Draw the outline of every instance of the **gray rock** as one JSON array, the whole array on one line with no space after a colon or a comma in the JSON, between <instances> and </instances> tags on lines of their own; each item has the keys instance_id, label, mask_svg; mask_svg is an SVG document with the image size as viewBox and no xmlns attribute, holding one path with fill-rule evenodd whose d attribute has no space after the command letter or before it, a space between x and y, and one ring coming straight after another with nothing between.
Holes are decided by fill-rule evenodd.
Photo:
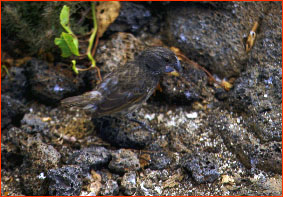
<instances>
[{"instance_id":1,"label":"gray rock","mask_svg":"<svg viewBox=\"0 0 283 197\"><path fill-rule=\"evenodd\" d=\"M179 48L191 59L197 61L200 65L204 66L213 73L216 74L222 78L225 77L238 76L247 63L248 58L243 45L243 34L250 31L253 25L251 21L255 22L258 19L261 8L263 11L266 4L257 2L242 3L235 2L231 3L225 2L225 4L211 6L207 6L207 4L189 4L172 7L168 10L165 40L171 45ZM249 15L249 20L247 20L247 15Z\"/></svg>"},{"instance_id":2,"label":"gray rock","mask_svg":"<svg viewBox=\"0 0 283 197\"><path fill-rule=\"evenodd\" d=\"M140 165L139 160L136 154L130 150L125 149L121 149L112 154L112 159L109 164L109 169L114 171L115 172L120 174L123 173L130 171L135 171L140 169Z\"/></svg>"},{"instance_id":3,"label":"gray rock","mask_svg":"<svg viewBox=\"0 0 283 197\"><path fill-rule=\"evenodd\" d=\"M117 68L119 66L124 65L127 61L135 59L133 58L145 48L144 44L132 34L128 33L119 32L114 34L106 41L101 41L98 46L98 48L96 54L96 60L97 64L101 70L101 74L103 75L107 73L111 72Z\"/></svg>"},{"instance_id":4,"label":"gray rock","mask_svg":"<svg viewBox=\"0 0 283 197\"><path fill-rule=\"evenodd\" d=\"M48 169L56 167L60 161L61 157L60 153L51 145L47 144L46 143L42 141L42 137L38 132L36 135L32 135L24 132L25 131L18 128L14 127L8 131L8 135L7 140L10 140L13 144L19 148L21 152L25 154L27 156L26 159L27 160L35 165L39 166L44 169Z\"/></svg>"},{"instance_id":5,"label":"gray rock","mask_svg":"<svg viewBox=\"0 0 283 197\"><path fill-rule=\"evenodd\" d=\"M248 129L244 124L249 124L248 120L232 115L228 112L223 110L217 113L214 112L209 118L211 122L212 130L217 131L222 138L226 146L237 158L246 168L250 169L254 168L258 168L267 172L271 172L281 174L282 170L282 163L281 142L276 142L275 140L271 140L267 142L261 141L258 137L253 131Z\"/></svg>"},{"instance_id":6,"label":"gray rock","mask_svg":"<svg viewBox=\"0 0 283 197\"><path fill-rule=\"evenodd\" d=\"M35 164L31 161L25 160L23 165L20 168L21 175L20 178L22 190L23 191L25 195L32 196L44 196L48 195L48 187L46 181L46 173L47 169L42 168L42 167Z\"/></svg>"},{"instance_id":7,"label":"gray rock","mask_svg":"<svg viewBox=\"0 0 283 197\"><path fill-rule=\"evenodd\" d=\"M81 150L77 151L74 152L69 158L67 162L67 164L71 164L78 165L84 170L88 172L90 169L91 168L95 169L96 170L104 166L107 166L111 158L111 154L110 153L106 148L102 147L88 147L90 148L85 148Z\"/></svg>"},{"instance_id":8,"label":"gray rock","mask_svg":"<svg viewBox=\"0 0 283 197\"><path fill-rule=\"evenodd\" d=\"M48 169L56 167L59 164L61 157L60 153L51 145L49 145L41 141L39 137L29 137L27 141L27 149L26 149L29 156L33 163L39 166L41 166L45 168L45 170Z\"/></svg>"},{"instance_id":9,"label":"gray rock","mask_svg":"<svg viewBox=\"0 0 283 197\"><path fill-rule=\"evenodd\" d=\"M203 153L199 154L191 154L187 155L183 158L184 164L183 162L183 167L191 174L193 178L198 184L207 183L212 183L218 179L220 175L218 171L218 167L216 161L215 163L215 158L213 158L213 156L206 153Z\"/></svg>"},{"instance_id":10,"label":"gray rock","mask_svg":"<svg viewBox=\"0 0 283 197\"><path fill-rule=\"evenodd\" d=\"M126 195L131 196L136 192L137 188L137 180L136 173L132 171L130 172L125 173L122 179L121 184L122 190L123 188L123 193Z\"/></svg>"},{"instance_id":11,"label":"gray rock","mask_svg":"<svg viewBox=\"0 0 283 197\"><path fill-rule=\"evenodd\" d=\"M105 185L104 183L100 191L100 195L105 196L111 196L118 195L119 191L119 187L117 182L113 180L110 180L106 181Z\"/></svg>"},{"instance_id":12,"label":"gray rock","mask_svg":"<svg viewBox=\"0 0 283 197\"><path fill-rule=\"evenodd\" d=\"M248 63L247 71L242 74L235 82L234 88L229 95L229 105L231 105L233 110L237 112L243 112L248 115L245 119L247 123L247 127L255 133L261 141L268 141L272 140L281 141L282 131L282 125L281 127L282 117L281 105L282 97L282 91L277 91L282 89L282 67L281 69L282 59L281 29L282 20L279 16L282 12L280 4L272 3L270 9L270 13L263 18L261 29L257 39L256 44L252 50L252 57Z\"/></svg>"},{"instance_id":13,"label":"gray rock","mask_svg":"<svg viewBox=\"0 0 283 197\"><path fill-rule=\"evenodd\" d=\"M21 189L25 195L47 195L48 190L47 189L45 180L44 176L47 170L57 166L60 160L60 155L53 147L43 143L39 136L32 136L26 133L22 130L13 126L8 132L3 141L3 143L8 143L9 141L10 145L4 144L9 147L6 153L4 145L3 153L3 157L1 154L1 160L6 163L2 167L15 167L20 164L16 170L20 171L18 178L20 181Z\"/></svg>"},{"instance_id":14,"label":"gray rock","mask_svg":"<svg viewBox=\"0 0 283 197\"><path fill-rule=\"evenodd\" d=\"M282 121L281 110L281 101L282 95L281 91L277 91L282 88L281 81L281 68L274 68L266 66L267 67L259 67L259 65L254 65L257 67L249 68L249 70L242 74L242 76L236 80L234 89L230 92L227 104L232 108L230 109L241 114L245 114L244 118L246 126L257 135L260 140L264 141L268 141L272 140L281 141L282 132L281 119Z\"/></svg>"},{"instance_id":15,"label":"gray rock","mask_svg":"<svg viewBox=\"0 0 283 197\"><path fill-rule=\"evenodd\" d=\"M26 113L21 121L22 127L22 129L27 133L46 133L50 130L48 130L48 125L47 123L42 121L40 117L31 113Z\"/></svg>"},{"instance_id":16,"label":"gray rock","mask_svg":"<svg viewBox=\"0 0 283 197\"><path fill-rule=\"evenodd\" d=\"M281 8L281 4L273 2L268 5L270 9L269 13L263 17L260 31L257 38L256 43L251 52L251 58L249 59L247 68L235 82L234 87L229 93L225 100L225 109L231 112L224 111L210 116L216 120L213 125L214 129L218 131L227 146L247 168L252 168L256 167L267 172L273 172L281 174L282 170L281 161L282 154L279 150L282 145L281 141L282 135L282 113L281 109L282 95L281 88L282 90L281 76L282 70L281 66L282 62L281 26L282 20L280 16L282 12Z\"/></svg>"},{"instance_id":17,"label":"gray rock","mask_svg":"<svg viewBox=\"0 0 283 197\"><path fill-rule=\"evenodd\" d=\"M20 154L23 155L23 163L20 167L21 172L20 177L22 188L26 195L47 195L47 188L45 178L47 169L49 169L58 167L61 157L60 153L51 145L46 144L42 140L42 138L39 133L33 135L26 133L22 130L18 128L12 127L8 132L7 140L11 142L20 150Z\"/></svg>"},{"instance_id":18,"label":"gray rock","mask_svg":"<svg viewBox=\"0 0 283 197\"><path fill-rule=\"evenodd\" d=\"M7 195L7 191L10 196L25 196L21 187L21 183L18 181L16 181L14 177L18 177L19 173L19 170L17 169L9 170L5 170L1 165L1 177L3 177L1 181L1 196L3 196ZM1 162L2 166L3 164L3 159ZM11 179L5 178L7 177L11 177Z\"/></svg>"},{"instance_id":19,"label":"gray rock","mask_svg":"<svg viewBox=\"0 0 283 197\"><path fill-rule=\"evenodd\" d=\"M172 161L172 160L168 154L169 153L161 152L156 152L152 154L151 155L150 168L150 169L155 170L161 170L167 168L168 168Z\"/></svg>"},{"instance_id":20,"label":"gray rock","mask_svg":"<svg viewBox=\"0 0 283 197\"><path fill-rule=\"evenodd\" d=\"M77 167L69 166L64 166L64 167L56 169L52 169L48 171L47 177L49 184L48 188L49 194L49 195L58 196L70 196L79 195L81 191L82 187L82 181L80 177L81 169Z\"/></svg>"}]
</instances>

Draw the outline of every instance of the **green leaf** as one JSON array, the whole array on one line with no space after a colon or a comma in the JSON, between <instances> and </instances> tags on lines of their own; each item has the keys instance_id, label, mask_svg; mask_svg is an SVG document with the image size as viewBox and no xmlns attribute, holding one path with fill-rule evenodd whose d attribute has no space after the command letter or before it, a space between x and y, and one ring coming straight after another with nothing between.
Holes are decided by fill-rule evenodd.
<instances>
[{"instance_id":1,"label":"green leaf","mask_svg":"<svg viewBox=\"0 0 283 197\"><path fill-rule=\"evenodd\" d=\"M61 25L65 28L68 26L69 22L69 14L70 8L68 6L64 5L61 11L60 16L60 21Z\"/></svg>"},{"instance_id":2,"label":"green leaf","mask_svg":"<svg viewBox=\"0 0 283 197\"><path fill-rule=\"evenodd\" d=\"M62 52L61 56L64 57L68 57L72 55L73 54L77 56L81 55L79 53L78 46L78 42L77 38L68 33L62 32L61 37L59 38L55 38L55 44L58 45Z\"/></svg>"},{"instance_id":3,"label":"green leaf","mask_svg":"<svg viewBox=\"0 0 283 197\"><path fill-rule=\"evenodd\" d=\"M77 38L73 36L70 34L63 32L62 31L61 37L63 37L63 38L67 44L69 48L74 55L78 56L80 55L79 53L78 46L78 42Z\"/></svg>"},{"instance_id":4,"label":"green leaf","mask_svg":"<svg viewBox=\"0 0 283 197\"><path fill-rule=\"evenodd\" d=\"M77 56L79 56L79 45L77 37L74 35L69 26L70 9L68 6L64 5L61 11L60 16L60 22L62 26L67 32L62 32L60 38L55 38L54 42L55 42L56 45L58 45L62 52L62 57L68 57L72 55L73 54Z\"/></svg>"},{"instance_id":5,"label":"green leaf","mask_svg":"<svg viewBox=\"0 0 283 197\"><path fill-rule=\"evenodd\" d=\"M66 42L62 37L62 34L60 38L55 38L55 41L54 41L57 46L58 44L58 46L61 50L62 54L60 55L63 57L68 57L72 55L72 53L68 46Z\"/></svg>"},{"instance_id":6,"label":"green leaf","mask_svg":"<svg viewBox=\"0 0 283 197\"><path fill-rule=\"evenodd\" d=\"M69 21L70 13L70 8L68 6L64 5L61 11L60 16L60 23L62 26L68 33L73 35L73 33L70 27Z\"/></svg>"}]
</instances>

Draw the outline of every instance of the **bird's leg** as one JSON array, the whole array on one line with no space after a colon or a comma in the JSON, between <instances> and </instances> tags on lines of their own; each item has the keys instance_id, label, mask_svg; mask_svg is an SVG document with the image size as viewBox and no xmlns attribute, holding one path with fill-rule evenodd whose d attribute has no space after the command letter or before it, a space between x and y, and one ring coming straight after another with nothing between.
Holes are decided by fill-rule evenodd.
<instances>
[{"instance_id":1,"label":"bird's leg","mask_svg":"<svg viewBox=\"0 0 283 197\"><path fill-rule=\"evenodd\" d=\"M128 120L139 124L141 128L142 127L144 129L145 129L150 132L154 133L157 132L144 122L139 120L138 120L131 115L133 114L129 114L126 116Z\"/></svg>"}]
</instances>

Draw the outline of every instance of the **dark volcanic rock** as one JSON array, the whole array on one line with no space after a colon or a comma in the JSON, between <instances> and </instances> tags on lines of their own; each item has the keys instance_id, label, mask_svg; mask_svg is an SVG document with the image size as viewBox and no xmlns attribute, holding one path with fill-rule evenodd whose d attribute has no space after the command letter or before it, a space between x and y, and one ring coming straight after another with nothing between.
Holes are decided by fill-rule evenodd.
<instances>
[{"instance_id":1,"label":"dark volcanic rock","mask_svg":"<svg viewBox=\"0 0 283 197\"><path fill-rule=\"evenodd\" d=\"M150 11L143 6L144 5L134 3L132 2L121 2L121 7L119 15L115 21L109 26L108 31L117 32L126 32L137 33L143 26L149 22L151 15Z\"/></svg>"},{"instance_id":2,"label":"dark volcanic rock","mask_svg":"<svg viewBox=\"0 0 283 197\"><path fill-rule=\"evenodd\" d=\"M215 113L211 114L210 118L211 122L212 130L218 131L224 142L227 148L236 155L239 161L249 169L256 167L267 172L272 172L281 174L282 170L282 161L281 142L276 142L275 140L271 140L267 142L261 141L253 131L248 129L245 125L249 123L249 120L246 120L241 117L239 117L232 115L228 112L222 110L216 114Z\"/></svg>"},{"instance_id":3,"label":"dark volcanic rock","mask_svg":"<svg viewBox=\"0 0 283 197\"><path fill-rule=\"evenodd\" d=\"M201 65L206 67L215 74L219 75L221 78L225 77L238 76L243 69L247 62L248 58L243 45L242 35L249 32L253 25L251 21L256 21L258 19L261 8L263 11L266 4L253 2L245 3L239 3L235 2L231 3L225 2L227 4L221 4L220 9L215 3L215 6L207 6L207 4L192 4L180 5L173 8L170 7L167 17L166 33L165 40L171 45L179 48L190 58L196 61ZM247 20L247 15L249 15L249 20Z\"/></svg>"},{"instance_id":4,"label":"dark volcanic rock","mask_svg":"<svg viewBox=\"0 0 283 197\"><path fill-rule=\"evenodd\" d=\"M31 113L26 113L21 121L22 127L22 129L27 133L40 133L44 134L48 133L48 123L44 122L43 122L41 118Z\"/></svg>"},{"instance_id":5,"label":"dark volcanic rock","mask_svg":"<svg viewBox=\"0 0 283 197\"><path fill-rule=\"evenodd\" d=\"M39 166L43 169L48 169L56 167L60 161L61 156L59 152L51 145L49 145L42 141L42 136L38 133L34 135L28 134L30 133L25 133L25 131L15 127L12 127L8 132L7 136L7 140L10 140L13 144L19 148L21 152L25 154L27 156L25 159L37 166Z\"/></svg>"},{"instance_id":6,"label":"dark volcanic rock","mask_svg":"<svg viewBox=\"0 0 283 197\"><path fill-rule=\"evenodd\" d=\"M195 101L202 101L209 93L207 86L207 76L205 72L193 66L182 62L183 70L179 77L169 76L164 76L161 81L160 84L162 90L160 93L158 92L155 98L168 103L172 103L181 105L185 105L190 104Z\"/></svg>"},{"instance_id":7,"label":"dark volcanic rock","mask_svg":"<svg viewBox=\"0 0 283 197\"><path fill-rule=\"evenodd\" d=\"M49 190L49 195L56 196L77 196L80 194L82 185L82 181L80 177L81 171L81 169L76 167L70 166L64 166L64 167L56 169L52 169L48 171L47 178L49 183L49 187L48 192Z\"/></svg>"},{"instance_id":8,"label":"dark volcanic rock","mask_svg":"<svg viewBox=\"0 0 283 197\"><path fill-rule=\"evenodd\" d=\"M25 98L28 90L28 86L26 77L24 73L24 68L20 67L12 67L9 71L9 75L6 75L5 78L1 79L1 93L2 95L5 94L10 96L15 99L23 101L25 101Z\"/></svg>"},{"instance_id":9,"label":"dark volcanic rock","mask_svg":"<svg viewBox=\"0 0 283 197\"><path fill-rule=\"evenodd\" d=\"M137 180L136 173L132 171L130 172L125 173L123 177L121 182L121 186L125 195L129 195L130 196L134 194L136 192L137 188Z\"/></svg>"},{"instance_id":10,"label":"dark volcanic rock","mask_svg":"<svg viewBox=\"0 0 283 197\"><path fill-rule=\"evenodd\" d=\"M3 143L1 145L1 169L10 169L14 170L14 168L18 167L21 165L22 165L24 157L20 152L15 146L10 146Z\"/></svg>"},{"instance_id":11,"label":"dark volcanic rock","mask_svg":"<svg viewBox=\"0 0 283 197\"><path fill-rule=\"evenodd\" d=\"M248 62L248 67L234 83L234 88L229 92L228 96L225 100L226 109L235 113L223 111L217 114L211 115L211 120L216 119L213 126L221 135L226 145L238 158L248 168L256 167L267 172L273 172L281 174L282 170L282 154L281 150L282 126L282 112L281 108L282 96L282 85L281 80L282 70L281 66L282 62L282 56L281 52L282 46L281 40L282 20L280 16L282 12L281 8L281 4L273 2L269 4L270 12L262 20L261 28L257 38L256 44L252 50L251 57Z\"/></svg>"},{"instance_id":12,"label":"dark volcanic rock","mask_svg":"<svg viewBox=\"0 0 283 197\"><path fill-rule=\"evenodd\" d=\"M106 168L111 158L111 155L109 151L103 147L90 147L77 151L75 151L69 158L67 162L69 164L73 164L78 165L84 170L87 172L92 168L96 170L106 165Z\"/></svg>"},{"instance_id":13,"label":"dark volcanic rock","mask_svg":"<svg viewBox=\"0 0 283 197\"><path fill-rule=\"evenodd\" d=\"M66 69L62 68L58 65L56 67L47 65L47 62L42 61L35 59L31 59L27 64L26 69L26 73L28 80L30 88L30 96L34 97L45 103L52 105L52 104L56 104L62 99L75 93L79 94L84 88L84 83L81 76L75 77L71 70Z\"/></svg>"},{"instance_id":14,"label":"dark volcanic rock","mask_svg":"<svg viewBox=\"0 0 283 197\"><path fill-rule=\"evenodd\" d=\"M24 191L25 195L32 196L44 196L48 195L48 187L46 183L46 169L45 169L30 162L26 160L25 161L23 165L22 165L20 169L21 173L21 178L20 176L22 190Z\"/></svg>"},{"instance_id":15,"label":"dark volcanic rock","mask_svg":"<svg viewBox=\"0 0 283 197\"><path fill-rule=\"evenodd\" d=\"M115 172L121 174L130 171L140 170L140 165L139 160L136 154L130 150L125 149L121 149L112 154L112 159L110 162L108 167Z\"/></svg>"},{"instance_id":16,"label":"dark volcanic rock","mask_svg":"<svg viewBox=\"0 0 283 197\"><path fill-rule=\"evenodd\" d=\"M280 90L282 86L281 83L281 68L261 67L260 68L257 64L256 67L251 68L235 81L235 88L230 92L229 97L227 103L233 111L243 114L245 118L247 127L257 135L257 137L263 141L267 141L272 140L281 141L282 131L281 121L282 119L281 104L282 92L277 90Z\"/></svg>"},{"instance_id":17,"label":"dark volcanic rock","mask_svg":"<svg viewBox=\"0 0 283 197\"><path fill-rule=\"evenodd\" d=\"M59 152L51 145L49 145L41 141L39 137L30 137L28 140L27 149L30 159L33 163L39 166L42 166L44 169L48 169L56 167L60 161L61 156Z\"/></svg>"},{"instance_id":18,"label":"dark volcanic rock","mask_svg":"<svg viewBox=\"0 0 283 197\"><path fill-rule=\"evenodd\" d=\"M216 162L212 155L211 155L207 153L204 153L200 154L194 154L186 155L183 160L183 167L191 174L193 178L198 184L207 183L211 183L218 179L220 175L218 171L218 167Z\"/></svg>"},{"instance_id":19,"label":"dark volcanic rock","mask_svg":"<svg viewBox=\"0 0 283 197\"><path fill-rule=\"evenodd\" d=\"M136 55L141 52L144 48L145 47L140 40L136 38L133 34L120 32L114 34L106 41L100 41L97 51L95 56L97 64L101 70L101 74L103 75L110 72L114 70L118 67L125 64L128 60L133 60L135 56Z\"/></svg>"},{"instance_id":20,"label":"dark volcanic rock","mask_svg":"<svg viewBox=\"0 0 283 197\"><path fill-rule=\"evenodd\" d=\"M1 96L1 129L5 128L6 127L10 124L14 124L19 125L20 121L24 115L27 111L27 109L24 104L20 101L13 98L7 95L3 94Z\"/></svg>"},{"instance_id":21,"label":"dark volcanic rock","mask_svg":"<svg viewBox=\"0 0 283 197\"><path fill-rule=\"evenodd\" d=\"M253 49L252 57L249 61L247 71L242 74L235 82L234 88L229 95L229 105L232 106L232 110L245 113L247 115L246 120L247 127L256 134L259 139L263 141L268 141L272 140L281 141L282 133L282 112L281 108L282 96L282 56L281 29L282 19L278 16L282 13L281 4L275 3L270 4L272 12L265 16L262 21L261 30L258 35L257 42ZM265 50L268 46L268 52Z\"/></svg>"},{"instance_id":22,"label":"dark volcanic rock","mask_svg":"<svg viewBox=\"0 0 283 197\"><path fill-rule=\"evenodd\" d=\"M101 189L100 194L100 195L105 196L113 196L118 195L119 191L119 187L117 182L113 180L109 180L104 184L103 185Z\"/></svg>"},{"instance_id":23,"label":"dark volcanic rock","mask_svg":"<svg viewBox=\"0 0 283 197\"><path fill-rule=\"evenodd\" d=\"M162 152L158 152L151 154L150 168L150 169L155 170L161 170L167 168L168 168L172 161L170 160L173 160L169 157L168 153Z\"/></svg>"},{"instance_id":24,"label":"dark volcanic rock","mask_svg":"<svg viewBox=\"0 0 283 197\"><path fill-rule=\"evenodd\" d=\"M45 174L48 169L55 168L57 167L60 161L61 157L60 153L52 146L47 144L43 142L40 134L36 133L35 135L31 135L30 132L26 133L25 129L21 129L14 127L8 131L6 140L13 144L19 150L19 154L23 156L23 163L20 167L21 174L20 178L23 191L27 195L47 195L47 189L45 179Z\"/></svg>"}]
</instances>

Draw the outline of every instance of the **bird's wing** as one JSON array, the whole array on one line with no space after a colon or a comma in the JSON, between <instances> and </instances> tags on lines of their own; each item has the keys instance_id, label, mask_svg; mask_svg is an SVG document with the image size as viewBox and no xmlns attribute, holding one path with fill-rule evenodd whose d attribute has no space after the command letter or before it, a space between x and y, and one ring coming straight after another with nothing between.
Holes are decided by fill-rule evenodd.
<instances>
[{"instance_id":1,"label":"bird's wing","mask_svg":"<svg viewBox=\"0 0 283 197\"><path fill-rule=\"evenodd\" d=\"M143 78L143 73L139 72L139 68L132 69L129 67L128 69L122 72L120 71L115 74L117 81L113 80L113 77L109 77L109 81L111 79L107 84L100 84L98 91L104 92L104 97L101 101L97 106L96 112L99 116L106 115L110 115L124 110L128 111L131 107L135 108L135 106L143 102L147 98L148 94L149 88L145 83L144 76ZM105 79L106 83L108 79Z\"/></svg>"},{"instance_id":2,"label":"bird's wing","mask_svg":"<svg viewBox=\"0 0 283 197\"><path fill-rule=\"evenodd\" d=\"M122 92L118 89L117 91L113 92L105 97L101 103L97 105L98 107L99 108L95 111L99 116L104 115L112 115L118 112L120 112L124 110L130 112L130 108L134 109L147 98L147 94L138 93L134 93L130 92L130 90Z\"/></svg>"}]
</instances>

